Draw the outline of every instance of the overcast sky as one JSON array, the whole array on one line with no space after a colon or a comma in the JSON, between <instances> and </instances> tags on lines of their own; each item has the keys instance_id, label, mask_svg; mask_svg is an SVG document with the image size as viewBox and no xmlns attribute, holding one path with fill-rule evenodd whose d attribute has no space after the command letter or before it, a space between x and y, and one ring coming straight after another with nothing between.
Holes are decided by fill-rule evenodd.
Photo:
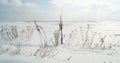
<instances>
[{"instance_id":1,"label":"overcast sky","mask_svg":"<svg viewBox=\"0 0 120 63\"><path fill-rule=\"evenodd\" d=\"M106 21L113 21L113 20L115 21L120 20L120 0L0 0L0 20L1 22L8 21L30 21L34 20L47 21L54 21L59 20L59 16L61 12L62 8L63 10L63 20L66 21L70 21L68 20L72 21L89 20L94 20L101 21L99 20Z\"/></svg>"}]
</instances>

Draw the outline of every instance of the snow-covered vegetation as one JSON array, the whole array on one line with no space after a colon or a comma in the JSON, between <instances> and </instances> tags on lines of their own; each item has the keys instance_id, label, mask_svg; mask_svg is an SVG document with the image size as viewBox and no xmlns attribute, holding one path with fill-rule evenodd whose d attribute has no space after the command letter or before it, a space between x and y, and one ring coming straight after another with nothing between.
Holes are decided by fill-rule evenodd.
<instances>
[{"instance_id":1,"label":"snow-covered vegetation","mask_svg":"<svg viewBox=\"0 0 120 63\"><path fill-rule=\"evenodd\" d=\"M61 23L57 22L24 22L8 23L10 22L4 23L0 23L0 63L120 63L120 30L119 28L120 22L115 21L103 22L88 21L84 22L79 21L73 22L65 22ZM62 37L62 41L61 39Z\"/></svg>"}]
</instances>

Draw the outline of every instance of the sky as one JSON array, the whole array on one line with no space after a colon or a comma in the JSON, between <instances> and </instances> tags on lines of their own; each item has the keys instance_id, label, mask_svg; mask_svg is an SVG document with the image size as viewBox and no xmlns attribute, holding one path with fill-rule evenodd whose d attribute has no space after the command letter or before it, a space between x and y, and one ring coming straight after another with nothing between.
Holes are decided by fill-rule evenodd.
<instances>
[{"instance_id":1,"label":"sky","mask_svg":"<svg viewBox=\"0 0 120 63\"><path fill-rule=\"evenodd\" d=\"M63 21L80 21L85 20L83 21L87 20L100 21L118 21L120 20L119 16L120 18L120 0L0 0L0 22L11 21L32 21L36 20L41 21L59 21L59 15L63 14Z\"/></svg>"}]
</instances>

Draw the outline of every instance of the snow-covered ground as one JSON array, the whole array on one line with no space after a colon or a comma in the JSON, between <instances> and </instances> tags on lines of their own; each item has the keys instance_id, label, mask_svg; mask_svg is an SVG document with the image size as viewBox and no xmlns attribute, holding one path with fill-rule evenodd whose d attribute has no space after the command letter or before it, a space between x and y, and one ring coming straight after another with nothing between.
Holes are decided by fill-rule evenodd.
<instances>
[{"instance_id":1,"label":"snow-covered ground","mask_svg":"<svg viewBox=\"0 0 120 63\"><path fill-rule=\"evenodd\" d=\"M59 29L59 25L57 24L60 22L37 22L37 24L41 26L44 29L48 46L41 48L40 51L39 55L35 55L36 50L38 50L42 43L41 42L41 37L39 33L36 29L34 22L24 22L8 23L10 22L4 23L0 23L0 63L120 63L120 22L114 21L96 22L92 21L86 22L77 22L72 21L74 22L63 22L63 27L64 43L63 45L53 46L53 45L55 41L54 35L55 31ZM14 34L9 30L14 30L15 33L17 29L17 35L14 36L10 34ZM83 46L84 41L85 41L88 43L86 43L84 47ZM102 45L100 44L103 42L104 42ZM87 39L87 41L86 41L86 37ZM43 32L42 29L41 31ZM87 32L88 30L88 34ZM86 36L87 34L87 37Z\"/></svg>"}]
</instances>

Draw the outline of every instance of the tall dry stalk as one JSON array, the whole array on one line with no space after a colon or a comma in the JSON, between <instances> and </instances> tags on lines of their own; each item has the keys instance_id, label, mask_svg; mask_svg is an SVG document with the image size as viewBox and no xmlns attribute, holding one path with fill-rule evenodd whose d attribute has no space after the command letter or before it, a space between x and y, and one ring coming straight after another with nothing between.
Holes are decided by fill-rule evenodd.
<instances>
[{"instance_id":1,"label":"tall dry stalk","mask_svg":"<svg viewBox=\"0 0 120 63\"><path fill-rule=\"evenodd\" d=\"M60 15L60 20L59 27L61 34L61 44L63 44L63 28L62 17Z\"/></svg>"},{"instance_id":2,"label":"tall dry stalk","mask_svg":"<svg viewBox=\"0 0 120 63\"><path fill-rule=\"evenodd\" d=\"M62 22L63 14L63 7L60 15L60 16L59 29L61 33L60 36L61 34L61 44L63 44L63 20Z\"/></svg>"},{"instance_id":3,"label":"tall dry stalk","mask_svg":"<svg viewBox=\"0 0 120 63\"><path fill-rule=\"evenodd\" d=\"M47 41L44 29L40 26L37 25L36 21L34 21L34 23L38 32L40 37L41 43L39 47L34 54L35 57L38 53L41 54L42 54L42 52L45 48L47 45ZM42 32L43 32L43 33L42 34Z\"/></svg>"},{"instance_id":4,"label":"tall dry stalk","mask_svg":"<svg viewBox=\"0 0 120 63\"><path fill-rule=\"evenodd\" d=\"M43 40L42 43L41 47L40 45L39 48L35 51L34 56L40 56L42 58L46 57L47 56L48 56L55 51L56 47L48 45L47 42L46 34L45 33L44 29L40 26L37 25L36 21L34 21L36 28L39 33L41 41L42 40Z\"/></svg>"}]
</instances>

